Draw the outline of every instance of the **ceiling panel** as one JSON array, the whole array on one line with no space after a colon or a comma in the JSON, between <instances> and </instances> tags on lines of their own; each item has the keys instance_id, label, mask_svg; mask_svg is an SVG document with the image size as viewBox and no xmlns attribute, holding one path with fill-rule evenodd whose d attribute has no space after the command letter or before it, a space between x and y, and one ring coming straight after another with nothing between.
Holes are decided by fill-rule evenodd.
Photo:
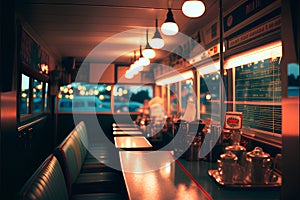
<instances>
[{"instance_id":1,"label":"ceiling panel","mask_svg":"<svg viewBox=\"0 0 300 200\"><path fill-rule=\"evenodd\" d=\"M78 60L83 60L96 46L117 34L134 29L150 27L149 40L153 35L154 30L152 29L155 25L155 19L157 16L160 26L166 18L167 8L169 5L173 10L174 17L182 33L190 33L195 30L198 30L212 19L217 18L218 10L217 0L204 0L207 10L201 18L197 19L191 19L184 16L181 11L181 6L184 0L150 0L148 1L134 0L127 1L123 0L111 0L107 1L101 0L66 0L62 1L54 0L17 0L16 5L19 16L31 26L37 33L51 51L55 52L59 57L70 56L74 56ZM109 41L109 45L120 46L120 52L114 48L108 49L100 55L96 56L92 59L105 60L111 55L118 57L118 62L129 62L133 52L127 52L125 46L130 46L131 49L138 49L140 44L144 47L146 42L145 35L145 28L136 32L129 34L125 34L128 38L120 37ZM170 44L178 43L178 38L163 36L166 42ZM165 56L166 52L157 55ZM222 0L225 1L233 2L229 0Z\"/></svg>"}]
</instances>

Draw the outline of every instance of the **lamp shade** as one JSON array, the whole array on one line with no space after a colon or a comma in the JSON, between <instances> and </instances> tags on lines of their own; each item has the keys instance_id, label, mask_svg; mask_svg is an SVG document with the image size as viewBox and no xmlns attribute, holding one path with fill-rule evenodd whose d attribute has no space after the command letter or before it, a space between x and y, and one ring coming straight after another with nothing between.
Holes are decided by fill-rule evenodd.
<instances>
[{"instance_id":1,"label":"lamp shade","mask_svg":"<svg viewBox=\"0 0 300 200\"><path fill-rule=\"evenodd\" d=\"M155 51L151 48L147 48L147 46L142 52L144 56L145 57L149 59L151 59L155 57L156 55Z\"/></svg>"},{"instance_id":2,"label":"lamp shade","mask_svg":"<svg viewBox=\"0 0 300 200\"><path fill-rule=\"evenodd\" d=\"M148 58L144 57L140 57L139 60L140 65L142 66L146 66L150 64L150 60Z\"/></svg>"},{"instance_id":3,"label":"lamp shade","mask_svg":"<svg viewBox=\"0 0 300 200\"><path fill-rule=\"evenodd\" d=\"M136 61L135 60L134 67L132 69L134 75L138 74L139 71L143 70L143 66L141 60L140 59Z\"/></svg>"},{"instance_id":4,"label":"lamp shade","mask_svg":"<svg viewBox=\"0 0 300 200\"><path fill-rule=\"evenodd\" d=\"M171 35L176 35L178 33L179 29L177 24L173 22L166 22L162 25L161 29L163 33L163 34L173 36Z\"/></svg>"},{"instance_id":5,"label":"lamp shade","mask_svg":"<svg viewBox=\"0 0 300 200\"><path fill-rule=\"evenodd\" d=\"M163 47L164 45L164 40L163 40L161 35L158 29L158 21L156 18L156 29L153 37L149 42L150 46L155 49L159 49Z\"/></svg>"},{"instance_id":6,"label":"lamp shade","mask_svg":"<svg viewBox=\"0 0 300 200\"><path fill-rule=\"evenodd\" d=\"M139 65L138 61L138 60L134 62L136 63L131 64L130 69L128 71L129 73L134 75L138 74L139 69L138 71L138 69L140 65Z\"/></svg>"},{"instance_id":7,"label":"lamp shade","mask_svg":"<svg viewBox=\"0 0 300 200\"><path fill-rule=\"evenodd\" d=\"M149 41L151 42L149 42L151 47L155 49L161 49L164 45L164 40L161 38L154 38L154 37Z\"/></svg>"},{"instance_id":8,"label":"lamp shade","mask_svg":"<svg viewBox=\"0 0 300 200\"><path fill-rule=\"evenodd\" d=\"M142 52L143 56L149 59L151 59L155 57L156 55L155 51L153 50L149 43L148 38L148 30L147 28L146 35L146 45L145 49L142 50Z\"/></svg>"},{"instance_id":9,"label":"lamp shade","mask_svg":"<svg viewBox=\"0 0 300 200\"><path fill-rule=\"evenodd\" d=\"M130 79L132 79L134 75L130 70L127 70L125 74L125 78Z\"/></svg>"},{"instance_id":10,"label":"lamp shade","mask_svg":"<svg viewBox=\"0 0 300 200\"><path fill-rule=\"evenodd\" d=\"M205 12L205 6L203 2L198 0L187 0L189 1L185 1L182 6L182 12L188 17L194 18L199 17Z\"/></svg>"},{"instance_id":11,"label":"lamp shade","mask_svg":"<svg viewBox=\"0 0 300 200\"><path fill-rule=\"evenodd\" d=\"M135 62L139 64L137 65L142 68L141 70L139 67L139 71L141 71L143 68L143 66L146 66L150 64L150 60L147 58L143 56L142 51L141 44L140 47L140 57L138 61L139 62Z\"/></svg>"},{"instance_id":12,"label":"lamp shade","mask_svg":"<svg viewBox=\"0 0 300 200\"><path fill-rule=\"evenodd\" d=\"M179 29L179 28L174 19L173 14L171 10L171 8L168 8L167 18L166 20L161 27L161 32L162 30L163 34L168 35L176 35L178 33Z\"/></svg>"}]
</instances>

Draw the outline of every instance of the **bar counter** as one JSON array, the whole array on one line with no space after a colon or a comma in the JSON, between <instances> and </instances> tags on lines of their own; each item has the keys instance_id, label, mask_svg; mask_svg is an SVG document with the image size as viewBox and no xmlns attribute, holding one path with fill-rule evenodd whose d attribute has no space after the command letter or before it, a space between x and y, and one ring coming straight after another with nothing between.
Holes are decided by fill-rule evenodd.
<instances>
[{"instance_id":1,"label":"bar counter","mask_svg":"<svg viewBox=\"0 0 300 200\"><path fill-rule=\"evenodd\" d=\"M164 200L168 200L172 199L179 200L185 199L189 200L200 199L215 199L226 200L239 199L248 200L259 199L263 200L270 199L280 199L280 188L230 188L218 185L208 174L208 169L217 169L217 164L205 161L187 161L184 159L179 159L175 161L172 155L169 151L156 151L156 154L152 154L148 152L138 151L119 151L121 164L128 193L131 200L136 200L141 199L145 200L149 199Z\"/></svg>"},{"instance_id":2,"label":"bar counter","mask_svg":"<svg viewBox=\"0 0 300 200\"><path fill-rule=\"evenodd\" d=\"M137 151L121 151L120 154L121 164L128 193L130 200L139 200L141 199L146 200L150 199L161 200L172 200L195 199L207 199L203 193L198 187L196 183L192 181L189 177L173 160L173 158L169 151L156 151L155 153L151 152Z\"/></svg>"},{"instance_id":3,"label":"bar counter","mask_svg":"<svg viewBox=\"0 0 300 200\"><path fill-rule=\"evenodd\" d=\"M121 137L114 137L115 145L116 148L129 149L149 148L152 148L152 146L146 138L142 136L125 136Z\"/></svg>"},{"instance_id":4,"label":"bar counter","mask_svg":"<svg viewBox=\"0 0 300 200\"><path fill-rule=\"evenodd\" d=\"M213 169L217 169L217 163L213 163L205 161L187 161L184 159L179 159L180 164L184 167L199 184L210 194L213 199L226 200L238 199L247 200L275 200L280 199L280 188L235 188L225 187L217 184L208 174L208 170Z\"/></svg>"}]
</instances>

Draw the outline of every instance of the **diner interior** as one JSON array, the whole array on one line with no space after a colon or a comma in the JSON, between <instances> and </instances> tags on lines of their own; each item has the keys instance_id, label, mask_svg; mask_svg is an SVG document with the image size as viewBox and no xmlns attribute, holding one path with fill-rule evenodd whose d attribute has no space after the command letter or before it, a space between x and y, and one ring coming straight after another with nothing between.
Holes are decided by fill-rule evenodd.
<instances>
[{"instance_id":1,"label":"diner interior","mask_svg":"<svg viewBox=\"0 0 300 200\"><path fill-rule=\"evenodd\" d=\"M299 0L153 0L149 1L129 0L13 0L9 1L1 0L0 23L1 42L0 63L0 162L0 199L74 199L139 200L226 199L297 199L299 187L299 92L300 88L299 63Z\"/></svg>"}]
</instances>

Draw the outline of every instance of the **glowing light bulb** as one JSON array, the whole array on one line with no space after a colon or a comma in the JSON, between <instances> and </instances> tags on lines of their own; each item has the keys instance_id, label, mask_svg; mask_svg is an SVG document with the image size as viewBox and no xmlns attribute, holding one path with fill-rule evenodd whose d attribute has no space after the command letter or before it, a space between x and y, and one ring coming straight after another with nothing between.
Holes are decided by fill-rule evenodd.
<instances>
[{"instance_id":1,"label":"glowing light bulb","mask_svg":"<svg viewBox=\"0 0 300 200\"><path fill-rule=\"evenodd\" d=\"M182 6L182 12L188 17L194 18L202 16L205 11L205 6L203 2L202 1L194 0L187 0L189 1L185 1Z\"/></svg>"}]
</instances>

